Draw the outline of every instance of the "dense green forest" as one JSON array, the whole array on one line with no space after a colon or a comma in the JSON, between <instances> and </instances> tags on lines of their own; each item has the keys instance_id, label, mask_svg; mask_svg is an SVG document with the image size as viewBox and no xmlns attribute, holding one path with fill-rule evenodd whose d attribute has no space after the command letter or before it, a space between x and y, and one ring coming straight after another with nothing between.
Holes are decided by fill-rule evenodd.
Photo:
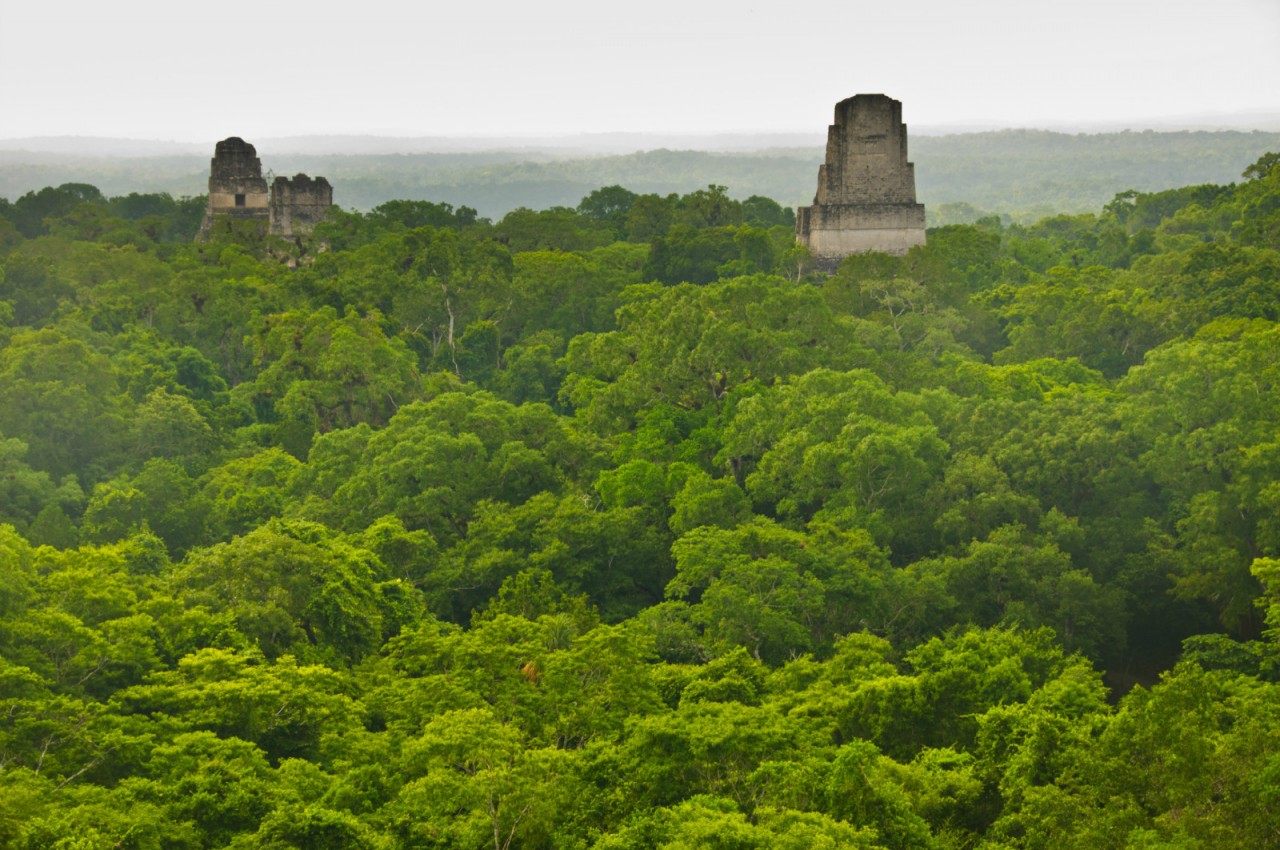
<instances>
[{"instance_id":1,"label":"dense green forest","mask_svg":"<svg viewBox=\"0 0 1280 850\"><path fill-rule=\"evenodd\" d=\"M305 241L222 227L212 242L192 242L204 202L67 184L0 201L0 848L104 848L494 848L885 848L1280 848L1280 154L1249 164L1238 183L1118 194L1095 213L935 227L906 257L853 256L829 277L812 274L789 210L758 194L739 201L719 184L679 195L600 187L570 205L485 218L465 205L407 199L334 215Z\"/></svg>"},{"instance_id":2,"label":"dense green forest","mask_svg":"<svg viewBox=\"0 0 1280 850\"><path fill-rule=\"evenodd\" d=\"M298 152L300 140L256 140L265 165L279 174L325 175L334 185L336 204L364 212L390 200L425 200L475 208L482 215L497 219L520 207L574 206L595 188L619 183L639 193L686 194L712 183L726 185L737 200L760 194L792 207L812 203L825 136L816 132L812 145L734 151L657 149L606 155L553 148L442 152L321 154ZM936 136L913 134L910 141L911 158L916 164L918 194L932 225L967 224L994 212L1026 225L1051 214L1097 211L1122 189L1152 192L1194 184L1225 183L1238 178L1241 168L1266 152L1280 149L1280 133L1227 131L1067 133L1038 130L1005 130ZM27 192L68 182L89 182L108 194L167 192L176 197L205 192L212 146L197 155L160 155L151 147L139 147L136 155L96 156L0 149L0 197L16 198Z\"/></svg>"}]
</instances>

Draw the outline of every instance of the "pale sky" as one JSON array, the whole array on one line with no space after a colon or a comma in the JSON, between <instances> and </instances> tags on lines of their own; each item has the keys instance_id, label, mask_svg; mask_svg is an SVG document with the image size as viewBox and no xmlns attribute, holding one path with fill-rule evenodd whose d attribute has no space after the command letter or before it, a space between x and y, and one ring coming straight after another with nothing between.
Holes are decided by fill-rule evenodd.
<instances>
[{"instance_id":1,"label":"pale sky","mask_svg":"<svg viewBox=\"0 0 1280 850\"><path fill-rule=\"evenodd\" d=\"M881 92L904 102L904 119L913 127L974 123L1031 126L1130 121L1208 113L1280 110L1280 0L773 0L650 0L626 4L595 0L474 0L444 4L427 0L240 0L0 0L0 138L69 135L208 142L234 134L250 139L302 134L477 135L531 136L607 132L820 132L830 120L834 103L853 94Z\"/></svg>"}]
</instances>

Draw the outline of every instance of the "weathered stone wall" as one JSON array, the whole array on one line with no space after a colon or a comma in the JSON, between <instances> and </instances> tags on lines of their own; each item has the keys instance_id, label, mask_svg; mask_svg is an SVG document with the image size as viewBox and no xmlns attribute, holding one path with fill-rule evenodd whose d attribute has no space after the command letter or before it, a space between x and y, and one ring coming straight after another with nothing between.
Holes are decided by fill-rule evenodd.
<instances>
[{"instance_id":1,"label":"weathered stone wall","mask_svg":"<svg viewBox=\"0 0 1280 850\"><path fill-rule=\"evenodd\" d=\"M907 161L906 129L901 120L901 103L882 95L859 95L836 104L835 123L829 127L825 165L821 167L815 204L892 204L915 203L914 165Z\"/></svg>"},{"instance_id":2,"label":"weathered stone wall","mask_svg":"<svg viewBox=\"0 0 1280 850\"><path fill-rule=\"evenodd\" d=\"M323 219L332 202L333 192L331 186L324 177L311 178L304 174L297 174L292 178L276 177L271 187L270 212L270 229L272 234L288 236L308 232Z\"/></svg>"},{"instance_id":3,"label":"weathered stone wall","mask_svg":"<svg viewBox=\"0 0 1280 850\"><path fill-rule=\"evenodd\" d=\"M267 184L261 173L261 163L254 146L237 137L231 137L217 143L210 170L208 203L197 239L208 239L216 218L267 221L269 217L269 197Z\"/></svg>"},{"instance_id":4,"label":"weathered stone wall","mask_svg":"<svg viewBox=\"0 0 1280 850\"><path fill-rule=\"evenodd\" d=\"M819 169L818 186L813 206L797 210L797 240L808 247L821 267L830 268L850 253L874 251L903 255L911 246L925 244L924 207L915 201L914 165L907 160L907 130L901 119L901 103L882 94L860 94L835 105L835 123L829 127L825 162Z\"/></svg>"},{"instance_id":5,"label":"weathered stone wall","mask_svg":"<svg viewBox=\"0 0 1280 850\"><path fill-rule=\"evenodd\" d=\"M824 268L851 254L875 251L898 255L904 254L913 246L925 244L925 216L923 206L918 204L835 204L801 208L797 223L798 236Z\"/></svg>"},{"instance_id":6,"label":"weathered stone wall","mask_svg":"<svg viewBox=\"0 0 1280 850\"><path fill-rule=\"evenodd\" d=\"M324 177L311 178L302 173L291 178L276 177L269 190L254 146L237 137L231 137L217 143L211 165L209 183L209 200L197 239L208 240L216 220L256 221L274 235L291 236L308 232L323 218L332 203L333 188Z\"/></svg>"}]
</instances>

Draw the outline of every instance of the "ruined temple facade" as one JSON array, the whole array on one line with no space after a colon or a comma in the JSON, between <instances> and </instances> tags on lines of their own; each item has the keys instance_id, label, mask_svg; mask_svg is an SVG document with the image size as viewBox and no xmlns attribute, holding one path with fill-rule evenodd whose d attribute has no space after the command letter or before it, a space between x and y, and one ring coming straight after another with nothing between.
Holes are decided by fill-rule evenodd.
<instances>
[{"instance_id":1,"label":"ruined temple facade","mask_svg":"<svg viewBox=\"0 0 1280 850\"><path fill-rule=\"evenodd\" d=\"M332 202L332 187L324 177L309 178L306 174L299 173L292 178L276 177L271 186L271 195L269 203L269 225L271 234L286 236L307 232L323 219Z\"/></svg>"},{"instance_id":2,"label":"ruined temple facade","mask_svg":"<svg viewBox=\"0 0 1280 850\"><path fill-rule=\"evenodd\" d=\"M199 233L199 238L207 238L216 217L238 221L268 220L269 195L267 183L262 175L261 163L253 146L236 137L232 137L217 143L208 182L208 205Z\"/></svg>"},{"instance_id":3,"label":"ruined temple facade","mask_svg":"<svg viewBox=\"0 0 1280 850\"><path fill-rule=\"evenodd\" d=\"M825 162L819 169L817 193L812 206L797 209L797 241L808 247L819 269L833 270L844 257L857 253L878 252L903 255L913 246L925 244L925 207L916 202L913 164L907 161L907 132L901 117L901 103L882 94L859 94L835 105L835 122L829 128Z\"/></svg>"},{"instance_id":4,"label":"ruined temple facade","mask_svg":"<svg viewBox=\"0 0 1280 850\"><path fill-rule=\"evenodd\" d=\"M332 187L324 177L311 178L301 173L291 178L277 177L269 187L262 174L261 163L254 146L237 137L232 137L217 143L211 164L207 209L196 239L208 239L217 220L257 221L273 235L289 237L307 233L322 219L332 203Z\"/></svg>"}]
</instances>

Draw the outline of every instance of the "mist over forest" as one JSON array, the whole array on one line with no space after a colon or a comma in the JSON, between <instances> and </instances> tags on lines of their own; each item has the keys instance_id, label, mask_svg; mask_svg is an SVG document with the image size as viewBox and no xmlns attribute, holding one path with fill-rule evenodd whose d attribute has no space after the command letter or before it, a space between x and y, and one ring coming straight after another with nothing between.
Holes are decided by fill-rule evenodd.
<instances>
[{"instance_id":1,"label":"mist over forest","mask_svg":"<svg viewBox=\"0 0 1280 850\"><path fill-rule=\"evenodd\" d=\"M811 134L807 146L799 134L661 138L671 146L639 147L655 140L641 135L603 135L563 140L526 140L521 146L504 148L498 139L425 139L419 144L459 148L445 152L331 153L347 149L412 148L412 141L337 137L254 140L266 168L279 175L325 175L335 186L335 204L364 212L389 200L425 200L474 207L480 215L496 219L517 208L574 207L587 192L604 185L622 185L640 193L688 193L712 184L725 185L738 200L760 194L792 207L810 203L824 144L821 134ZM945 135L912 135L909 155L916 164L918 197L928 210L931 224L965 223L994 212L1027 223L1048 214L1093 212L1124 189L1151 192L1187 185L1230 182L1239 177L1240 165L1280 147L1280 132L1198 131L1071 134L1039 130L1003 130ZM66 139L0 142L0 196L12 200L29 191L70 182L88 182L109 195L164 191L176 197L204 195L212 151L186 144ZM106 145L112 156L88 155ZM714 149L675 149L681 143Z\"/></svg>"}]
</instances>

